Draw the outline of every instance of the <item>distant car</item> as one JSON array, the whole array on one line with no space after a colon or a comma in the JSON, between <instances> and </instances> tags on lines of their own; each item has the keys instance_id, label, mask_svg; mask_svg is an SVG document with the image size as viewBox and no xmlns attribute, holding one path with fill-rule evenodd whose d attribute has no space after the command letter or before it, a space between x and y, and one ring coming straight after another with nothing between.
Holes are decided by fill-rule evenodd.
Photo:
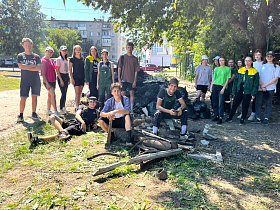
<instances>
[{"instance_id":1,"label":"distant car","mask_svg":"<svg viewBox=\"0 0 280 210\"><path fill-rule=\"evenodd\" d=\"M18 66L17 61L15 58L14 60L11 58L7 58L9 59L2 59L0 62L0 66L3 67L14 67L12 66L17 67Z\"/></svg>"},{"instance_id":2,"label":"distant car","mask_svg":"<svg viewBox=\"0 0 280 210\"><path fill-rule=\"evenodd\" d=\"M162 68L161 67L154 64L148 64L150 63L146 64L146 68L145 66L140 67L140 70L141 68L144 72L145 70L148 71L152 71L157 72L162 70Z\"/></svg>"}]
</instances>

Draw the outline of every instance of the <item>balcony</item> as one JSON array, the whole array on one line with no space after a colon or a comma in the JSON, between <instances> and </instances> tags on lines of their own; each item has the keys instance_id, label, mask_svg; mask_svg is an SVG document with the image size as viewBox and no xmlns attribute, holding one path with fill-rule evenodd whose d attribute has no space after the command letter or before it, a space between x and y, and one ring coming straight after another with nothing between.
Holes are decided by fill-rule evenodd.
<instances>
[{"instance_id":1,"label":"balcony","mask_svg":"<svg viewBox=\"0 0 280 210\"><path fill-rule=\"evenodd\" d=\"M78 30L86 31L87 30L86 27L78 27Z\"/></svg>"},{"instance_id":2,"label":"balcony","mask_svg":"<svg viewBox=\"0 0 280 210\"><path fill-rule=\"evenodd\" d=\"M82 34L82 38L87 38L87 34Z\"/></svg>"},{"instance_id":3,"label":"balcony","mask_svg":"<svg viewBox=\"0 0 280 210\"><path fill-rule=\"evenodd\" d=\"M109 39L112 37L109 35L102 35L102 38Z\"/></svg>"},{"instance_id":4,"label":"balcony","mask_svg":"<svg viewBox=\"0 0 280 210\"><path fill-rule=\"evenodd\" d=\"M104 43L103 41L102 46L103 47L110 47L111 45L111 43Z\"/></svg>"}]
</instances>

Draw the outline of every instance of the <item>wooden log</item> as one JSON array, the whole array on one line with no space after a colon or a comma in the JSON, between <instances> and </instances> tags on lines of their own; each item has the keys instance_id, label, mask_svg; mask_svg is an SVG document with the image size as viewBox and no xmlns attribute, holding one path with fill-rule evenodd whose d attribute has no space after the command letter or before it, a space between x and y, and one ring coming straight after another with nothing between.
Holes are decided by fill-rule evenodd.
<instances>
[{"instance_id":1,"label":"wooden log","mask_svg":"<svg viewBox=\"0 0 280 210\"><path fill-rule=\"evenodd\" d=\"M138 164L144 161L147 161L159 158L171 156L183 153L183 150L181 149L175 149L171 150L163 151L159 152L150 154L147 154L132 158L131 159L127 161L123 161L109 165L110 166L100 167L94 171L92 175L95 176L108 172L122 165Z\"/></svg>"},{"instance_id":2,"label":"wooden log","mask_svg":"<svg viewBox=\"0 0 280 210\"><path fill-rule=\"evenodd\" d=\"M112 126L112 119L109 119L109 122L108 133L106 146L110 146L111 142L111 138Z\"/></svg>"}]
</instances>

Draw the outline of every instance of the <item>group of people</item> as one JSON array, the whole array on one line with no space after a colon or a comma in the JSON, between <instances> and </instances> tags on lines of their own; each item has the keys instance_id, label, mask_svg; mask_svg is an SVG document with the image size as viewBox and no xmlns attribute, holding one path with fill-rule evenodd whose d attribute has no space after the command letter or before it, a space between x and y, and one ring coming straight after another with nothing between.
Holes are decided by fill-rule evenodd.
<instances>
[{"instance_id":1,"label":"group of people","mask_svg":"<svg viewBox=\"0 0 280 210\"><path fill-rule=\"evenodd\" d=\"M230 59L227 66L226 57L215 56L214 61L214 71L208 64L208 57L205 55L202 56L201 64L196 69L195 86L197 90L197 98L201 98L201 101L205 101L205 95L208 89L211 93L211 103L214 114L213 121L217 121L217 124L222 124L223 120L224 112L228 113L228 118L224 121L228 122L232 120L239 105L242 103L242 114L237 118L240 118L240 124L244 124L249 110L250 104L252 104L252 112L248 120L258 123L268 124L271 113L273 96L276 91L276 87L278 80L280 77L280 69L276 62L274 51L269 51L266 53L263 62L262 59L263 53L257 49L254 53L254 59L250 56L245 56L245 66L243 66L242 60L238 60L236 70L234 59ZM262 104L265 108L264 119L261 118ZM230 95L235 96L231 105Z\"/></svg>"}]
</instances>

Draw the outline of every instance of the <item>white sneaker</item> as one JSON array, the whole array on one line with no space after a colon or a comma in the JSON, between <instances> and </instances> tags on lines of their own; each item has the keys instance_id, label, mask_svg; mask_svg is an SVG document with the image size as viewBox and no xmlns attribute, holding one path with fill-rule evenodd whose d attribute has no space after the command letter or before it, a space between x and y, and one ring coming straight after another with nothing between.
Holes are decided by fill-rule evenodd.
<instances>
[{"instance_id":1,"label":"white sneaker","mask_svg":"<svg viewBox=\"0 0 280 210\"><path fill-rule=\"evenodd\" d=\"M47 109L46 115L48 116L52 115L52 111L48 110Z\"/></svg>"},{"instance_id":2,"label":"white sneaker","mask_svg":"<svg viewBox=\"0 0 280 210\"><path fill-rule=\"evenodd\" d=\"M252 113L248 119L250 121L256 120L255 119L255 115L252 115Z\"/></svg>"},{"instance_id":3,"label":"white sneaker","mask_svg":"<svg viewBox=\"0 0 280 210\"><path fill-rule=\"evenodd\" d=\"M237 119L241 119L242 115L242 112L237 118Z\"/></svg>"},{"instance_id":4,"label":"white sneaker","mask_svg":"<svg viewBox=\"0 0 280 210\"><path fill-rule=\"evenodd\" d=\"M57 117L61 117L59 113L57 112L59 111L55 111L54 113Z\"/></svg>"}]
</instances>

